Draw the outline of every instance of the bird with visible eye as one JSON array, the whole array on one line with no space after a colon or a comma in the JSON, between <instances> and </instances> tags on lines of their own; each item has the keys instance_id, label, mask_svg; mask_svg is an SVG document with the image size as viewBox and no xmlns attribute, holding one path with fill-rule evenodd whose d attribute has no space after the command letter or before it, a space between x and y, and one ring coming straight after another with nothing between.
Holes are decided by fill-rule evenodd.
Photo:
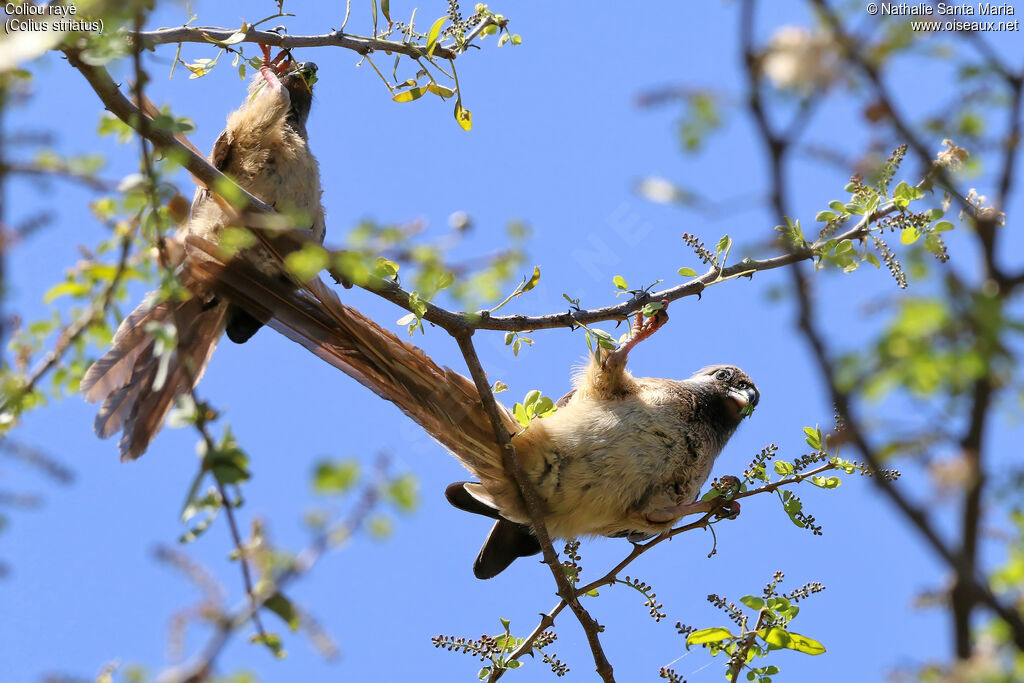
<instances>
[{"instance_id":1,"label":"bird with visible eye","mask_svg":"<svg viewBox=\"0 0 1024 683\"><path fill-rule=\"evenodd\" d=\"M753 413L760 394L747 374L731 365L705 367L686 380L633 377L625 368L626 355L638 343L664 324L668 317L663 310L645 324L635 324L632 339L615 352L599 350L576 380L576 389L559 402L559 410L551 416L534 422L514 439L515 449L543 504L545 526L552 537L606 536L625 537L637 542L667 531L683 516L695 510L694 504L715 460L743 418ZM446 495L455 507L497 519L473 566L477 578L490 578L505 569L515 558L540 552L520 495L508 477L496 481L485 473L480 482L459 482L448 487ZM464 462L471 471L478 472L472 463Z\"/></svg>"},{"instance_id":2,"label":"bird with visible eye","mask_svg":"<svg viewBox=\"0 0 1024 683\"><path fill-rule=\"evenodd\" d=\"M517 459L538 495L542 517L551 538L610 536L639 541L669 531L682 516L709 509L709 504L695 502L719 454L744 417L759 403L759 392L748 375L733 365L705 367L686 380L635 377L625 368L629 351L668 321L664 307L645 321L638 313L631 338L612 352L600 347L574 379L575 389L557 402L557 411L522 428L512 411L499 405L499 417L512 438ZM421 351L340 302L331 292L318 288L309 296L282 287L241 260L205 267L205 277L229 298L252 310L265 309L260 319L392 402L449 451L477 478L448 485L445 494L454 507L495 520L473 566L474 575L485 580L498 574L518 558L541 551L517 482L503 466L503 452L474 383L451 369L439 367ZM206 246L212 259L217 250Z\"/></svg>"}]
</instances>

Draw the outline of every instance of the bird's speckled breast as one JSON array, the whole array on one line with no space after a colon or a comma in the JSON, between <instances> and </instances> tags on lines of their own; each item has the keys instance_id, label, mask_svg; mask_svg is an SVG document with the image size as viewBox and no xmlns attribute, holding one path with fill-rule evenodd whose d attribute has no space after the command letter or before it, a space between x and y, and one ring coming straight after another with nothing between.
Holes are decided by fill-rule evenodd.
<instances>
[{"instance_id":1,"label":"bird's speckled breast","mask_svg":"<svg viewBox=\"0 0 1024 683\"><path fill-rule=\"evenodd\" d=\"M587 400L571 403L543 421L547 442L539 458L533 461L531 475L547 505L549 530L556 535L563 529L573 535L581 533L578 522L586 519L589 534L607 534L620 530L625 517L641 513L649 504L668 505L692 502L709 475L715 458L721 450L721 443L690 406L667 395L663 388L656 392L645 392L621 401Z\"/></svg>"}]
</instances>

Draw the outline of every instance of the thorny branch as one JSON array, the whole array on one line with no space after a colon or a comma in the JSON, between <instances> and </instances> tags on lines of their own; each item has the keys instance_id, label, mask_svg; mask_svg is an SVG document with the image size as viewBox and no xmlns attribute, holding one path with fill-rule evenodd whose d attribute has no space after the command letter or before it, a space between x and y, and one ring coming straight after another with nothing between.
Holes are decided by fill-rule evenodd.
<instances>
[{"instance_id":1,"label":"thorny branch","mask_svg":"<svg viewBox=\"0 0 1024 683\"><path fill-rule=\"evenodd\" d=\"M551 571L563 601L570 607L580 622L585 632L594 657L597 672L606 683L614 681L613 670L603 651L599 637L600 626L579 603L578 596L565 574L553 547L543 519L542 504L534 487L518 460L508 433L501 418L498 406L472 342L470 331L453 335L458 344L494 430L496 440L502 450L502 463L505 470L511 473L523 497L533 530L541 546L545 563Z\"/></svg>"},{"instance_id":2,"label":"thorny branch","mask_svg":"<svg viewBox=\"0 0 1024 683\"><path fill-rule=\"evenodd\" d=\"M362 55L377 51L401 54L417 59L430 58L425 47L409 43L351 35L338 31L317 35L295 35L251 29L244 34L241 42L256 43L283 48L320 47L334 46L352 50ZM138 39L143 49L150 49L159 44L195 43L218 44L235 35L237 30L212 27L181 26L173 28L165 28L149 31L136 31L130 36ZM433 58L454 59L459 55L451 46L445 47L438 45L433 51ZM480 31L488 25L486 19L480 26ZM476 30L474 36L480 32Z\"/></svg>"},{"instance_id":3,"label":"thorny branch","mask_svg":"<svg viewBox=\"0 0 1024 683\"><path fill-rule=\"evenodd\" d=\"M704 505L692 509L689 515L704 513L698 520L675 528L644 543L634 543L630 553L601 577L578 588L572 588L572 592L577 599L598 588L615 584L620 573L639 557L663 542L685 532L701 528L707 528L717 522L716 518L723 503L772 492L784 487L797 484L825 472L837 469L835 463L827 462L811 470L788 476L782 479L751 490L736 493L728 497L706 501ZM517 660L533 651L533 644L542 632L553 626L557 616L568 604L563 597L550 611L542 615L538 624L519 647L509 655L508 660ZM503 676L505 669L495 668L488 679L489 683L496 681Z\"/></svg>"},{"instance_id":4,"label":"thorny branch","mask_svg":"<svg viewBox=\"0 0 1024 683\"><path fill-rule=\"evenodd\" d=\"M570 311L536 316L514 315L492 316L485 310L472 313L450 311L428 301L423 319L435 324L450 333L475 330L522 331L563 327L573 328L606 320L623 320L647 303L664 300L670 302L689 296L700 295L706 287L739 277L787 266L813 258L821 244L813 243L777 256L761 259L745 259L723 269L712 267L705 273L684 283L660 291L640 292L630 299L617 304L588 310ZM172 150L184 160L187 170L200 182L209 188L232 187L244 201L246 226L260 230L259 216L275 214L273 208L247 192L217 170L202 156L165 131L149 127L143 135L161 149ZM71 64L83 74L109 111L130 126L138 130L140 117L145 119L137 107L122 94L105 69L89 65L79 60L73 48L64 51ZM381 278L362 285L366 289L407 310L412 310L409 304L410 293L393 281ZM870 223L892 211L887 209L865 217L853 227L834 238L838 240L855 239L867 233ZM299 245L308 238L300 232L287 236ZM344 279L343 274L335 274L336 279Z\"/></svg>"}]
</instances>

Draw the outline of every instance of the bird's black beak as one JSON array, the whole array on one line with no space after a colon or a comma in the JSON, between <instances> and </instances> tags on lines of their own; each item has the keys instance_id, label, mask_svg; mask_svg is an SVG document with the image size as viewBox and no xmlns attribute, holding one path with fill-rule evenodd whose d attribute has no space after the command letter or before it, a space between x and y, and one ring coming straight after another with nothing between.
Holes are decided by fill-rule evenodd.
<instances>
[{"instance_id":1,"label":"bird's black beak","mask_svg":"<svg viewBox=\"0 0 1024 683\"><path fill-rule=\"evenodd\" d=\"M308 78L315 75L318 69L317 65L313 62L304 62L295 64L294 68L290 71L288 75L293 76L300 76L304 78Z\"/></svg>"},{"instance_id":2,"label":"bird's black beak","mask_svg":"<svg viewBox=\"0 0 1024 683\"><path fill-rule=\"evenodd\" d=\"M729 397L734 400L741 416L745 417L751 415L759 400L759 392L755 387L749 386L743 389L731 387L728 390Z\"/></svg>"},{"instance_id":3,"label":"bird's black beak","mask_svg":"<svg viewBox=\"0 0 1024 683\"><path fill-rule=\"evenodd\" d=\"M286 84L290 81L302 81L311 92L313 84L318 80L317 75L318 66L313 62L304 62L300 63L296 63L290 71L288 71L282 79Z\"/></svg>"}]
</instances>

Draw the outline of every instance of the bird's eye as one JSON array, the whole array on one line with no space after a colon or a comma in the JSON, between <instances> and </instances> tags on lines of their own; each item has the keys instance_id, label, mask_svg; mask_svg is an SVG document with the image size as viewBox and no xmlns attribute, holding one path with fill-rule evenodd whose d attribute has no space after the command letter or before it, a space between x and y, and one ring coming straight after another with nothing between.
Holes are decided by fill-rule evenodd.
<instances>
[{"instance_id":1,"label":"bird's eye","mask_svg":"<svg viewBox=\"0 0 1024 683\"><path fill-rule=\"evenodd\" d=\"M742 390L748 388L748 383L744 381L740 381L736 386L738 386L736 387Z\"/></svg>"},{"instance_id":2,"label":"bird's eye","mask_svg":"<svg viewBox=\"0 0 1024 683\"><path fill-rule=\"evenodd\" d=\"M715 378L722 381L728 380L731 376L732 373L728 370L722 369L715 373Z\"/></svg>"}]
</instances>

